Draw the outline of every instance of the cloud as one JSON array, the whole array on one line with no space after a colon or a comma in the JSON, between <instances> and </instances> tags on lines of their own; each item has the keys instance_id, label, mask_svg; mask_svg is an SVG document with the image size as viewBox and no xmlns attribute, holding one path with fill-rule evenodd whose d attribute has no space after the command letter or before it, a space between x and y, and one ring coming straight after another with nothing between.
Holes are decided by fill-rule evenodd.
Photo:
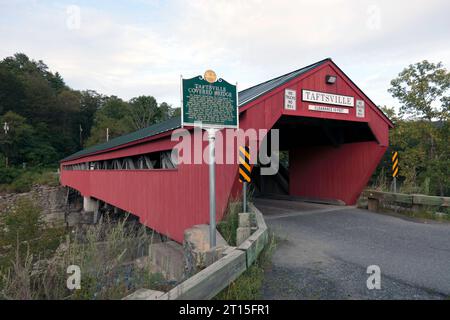
<instances>
[{"instance_id":1,"label":"cloud","mask_svg":"<svg viewBox=\"0 0 450 320\"><path fill-rule=\"evenodd\" d=\"M2 15L0 22L0 58L21 51L36 59L42 59L53 69L61 73L69 85L77 89L93 89L106 94L114 94L127 99L142 94L152 94L160 101L166 101L178 106L180 73L189 78L210 67L228 81L238 82L241 89L327 57L332 57L341 67L377 104L394 104L386 91L392 78L408 64L425 59L449 63L450 51L448 42L450 23L446 16L450 8L448 1L435 0L425 1L299 1L175 1L137 0L123 4L108 2L83 2L80 6L80 28L68 28L68 20L74 17L67 10L72 3L66 2L52 3L37 1L18 1L14 3L0 0Z\"/></svg>"}]
</instances>

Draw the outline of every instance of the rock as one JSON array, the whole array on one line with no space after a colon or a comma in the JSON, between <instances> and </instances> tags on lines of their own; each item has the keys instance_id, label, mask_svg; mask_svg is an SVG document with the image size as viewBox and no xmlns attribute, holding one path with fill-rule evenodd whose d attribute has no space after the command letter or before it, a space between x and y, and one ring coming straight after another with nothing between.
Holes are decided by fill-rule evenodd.
<instances>
[{"instance_id":1,"label":"rock","mask_svg":"<svg viewBox=\"0 0 450 320\"><path fill-rule=\"evenodd\" d=\"M189 277L221 258L228 247L228 244L218 231L216 231L216 248L210 249L209 225L196 225L191 228L185 230L184 235L184 240L183 244L185 260L185 277Z\"/></svg>"},{"instance_id":2,"label":"rock","mask_svg":"<svg viewBox=\"0 0 450 320\"><path fill-rule=\"evenodd\" d=\"M41 207L43 220L48 224L53 225L58 225L64 223L66 206L65 202L67 189L65 187L57 186L54 187L41 185L35 185L30 192L23 193L17 194L19 193L8 194L0 196L0 212L3 212L14 206L14 204L18 199L25 198L29 199Z\"/></svg>"}]
</instances>

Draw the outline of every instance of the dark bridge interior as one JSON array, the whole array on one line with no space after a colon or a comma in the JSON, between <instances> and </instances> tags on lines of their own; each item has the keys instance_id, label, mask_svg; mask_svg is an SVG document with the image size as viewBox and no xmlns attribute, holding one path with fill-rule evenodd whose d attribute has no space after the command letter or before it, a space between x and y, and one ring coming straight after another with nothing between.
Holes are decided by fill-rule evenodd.
<instances>
[{"instance_id":1,"label":"dark bridge interior","mask_svg":"<svg viewBox=\"0 0 450 320\"><path fill-rule=\"evenodd\" d=\"M324 119L305 117L283 116L275 124L274 129L278 129L280 133L280 150L288 150L293 147L302 146L321 146L328 145L337 147L341 144L368 141L375 141L375 137L366 122L357 122L337 120Z\"/></svg>"},{"instance_id":2,"label":"dark bridge interior","mask_svg":"<svg viewBox=\"0 0 450 320\"><path fill-rule=\"evenodd\" d=\"M261 164L255 166L252 172L252 182L255 189L255 195L280 194L285 195L289 195L289 151L300 147L311 146L329 146L333 148L338 148L341 144L371 141L377 141L371 130L366 122L357 122L315 118L291 116L282 116L272 128L279 130L280 167L278 173L273 176L261 176ZM270 135L268 135L269 140L268 145L270 151Z\"/></svg>"}]
</instances>

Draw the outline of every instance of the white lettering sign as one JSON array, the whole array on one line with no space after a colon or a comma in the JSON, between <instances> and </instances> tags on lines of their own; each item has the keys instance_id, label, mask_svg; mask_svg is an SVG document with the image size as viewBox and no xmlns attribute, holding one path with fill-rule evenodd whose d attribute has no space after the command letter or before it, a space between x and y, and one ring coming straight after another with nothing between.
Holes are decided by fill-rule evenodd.
<instances>
[{"instance_id":1,"label":"white lettering sign","mask_svg":"<svg viewBox=\"0 0 450 320\"><path fill-rule=\"evenodd\" d=\"M356 100L356 117L363 118L365 117L365 104L363 100Z\"/></svg>"},{"instance_id":2,"label":"white lettering sign","mask_svg":"<svg viewBox=\"0 0 450 320\"><path fill-rule=\"evenodd\" d=\"M354 107L354 97L327 93L307 90L302 90L302 100L304 101L322 103L327 104L344 106L349 107Z\"/></svg>"},{"instance_id":3,"label":"white lettering sign","mask_svg":"<svg viewBox=\"0 0 450 320\"><path fill-rule=\"evenodd\" d=\"M326 106L310 105L309 105L308 109L312 111L318 111L334 113L348 114L349 113L349 109L333 107Z\"/></svg>"},{"instance_id":4,"label":"white lettering sign","mask_svg":"<svg viewBox=\"0 0 450 320\"><path fill-rule=\"evenodd\" d=\"M296 91L294 90L289 89L285 89L285 95L284 108L288 110L296 110Z\"/></svg>"}]
</instances>

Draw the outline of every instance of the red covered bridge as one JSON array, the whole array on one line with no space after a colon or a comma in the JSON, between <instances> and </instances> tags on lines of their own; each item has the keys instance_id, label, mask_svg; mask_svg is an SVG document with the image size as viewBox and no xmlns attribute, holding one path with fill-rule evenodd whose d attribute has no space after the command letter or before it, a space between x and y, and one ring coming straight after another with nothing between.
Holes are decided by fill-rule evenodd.
<instances>
[{"instance_id":1,"label":"red covered bridge","mask_svg":"<svg viewBox=\"0 0 450 320\"><path fill-rule=\"evenodd\" d=\"M257 85L239 92L240 129L280 129L280 149L288 153L288 167L282 167L277 176L258 176L259 170L253 170L253 180L259 193L281 193L315 199L335 199L353 205L388 147L388 133L393 124L377 107L344 73L330 58ZM91 199L96 199L138 216L143 224L181 243L185 229L197 224L207 224L209 219L208 168L207 163L173 165L168 155L177 142L171 140L171 133L180 126L180 118L174 118L167 121L111 140L105 143L85 149L66 158L61 161L61 184L79 191L85 198L87 206ZM216 164L217 221L221 220L230 199L240 195L242 186L238 180L238 164ZM285 106L286 94L295 95L294 104Z\"/></svg>"}]
</instances>

